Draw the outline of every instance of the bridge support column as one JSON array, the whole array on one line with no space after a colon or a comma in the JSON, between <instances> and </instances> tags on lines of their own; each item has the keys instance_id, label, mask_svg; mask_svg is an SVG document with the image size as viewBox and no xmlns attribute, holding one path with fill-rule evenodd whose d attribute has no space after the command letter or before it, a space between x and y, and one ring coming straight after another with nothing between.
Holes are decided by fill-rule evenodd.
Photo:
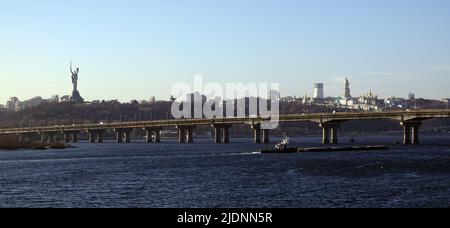
<instances>
[{"instance_id":1,"label":"bridge support column","mask_svg":"<svg viewBox=\"0 0 450 228\"><path fill-rule=\"evenodd\" d=\"M186 143L186 133L185 128L177 126L178 132L178 141L181 145L182 144Z\"/></svg>"},{"instance_id":2,"label":"bridge support column","mask_svg":"<svg viewBox=\"0 0 450 228\"><path fill-rule=\"evenodd\" d=\"M263 143L266 144L270 144L270 131L269 129L265 129L261 132L263 132Z\"/></svg>"},{"instance_id":3,"label":"bridge support column","mask_svg":"<svg viewBox=\"0 0 450 228\"><path fill-rule=\"evenodd\" d=\"M411 124L407 122L402 122L401 124L404 128L403 144L406 145L412 144L411 143Z\"/></svg>"},{"instance_id":4,"label":"bridge support column","mask_svg":"<svg viewBox=\"0 0 450 228\"><path fill-rule=\"evenodd\" d=\"M142 129L146 131L146 143L159 143L161 142L161 138L160 133L162 129L160 128L146 127Z\"/></svg>"},{"instance_id":5,"label":"bridge support column","mask_svg":"<svg viewBox=\"0 0 450 228\"><path fill-rule=\"evenodd\" d=\"M322 132L323 130L322 137L322 142L323 144L327 144L331 143L334 144L338 144L338 129L340 125L340 123L336 122L327 122L319 124L321 125L319 126L322 127Z\"/></svg>"},{"instance_id":6,"label":"bridge support column","mask_svg":"<svg viewBox=\"0 0 450 228\"><path fill-rule=\"evenodd\" d=\"M225 125L223 128L223 143L225 144L229 144L230 142L230 131L231 125Z\"/></svg>"},{"instance_id":7,"label":"bridge support column","mask_svg":"<svg viewBox=\"0 0 450 228\"><path fill-rule=\"evenodd\" d=\"M88 131L89 137L89 143L95 143L96 139L96 132L94 131Z\"/></svg>"},{"instance_id":8,"label":"bridge support column","mask_svg":"<svg viewBox=\"0 0 450 228\"><path fill-rule=\"evenodd\" d=\"M79 131L71 131L67 130L69 131L64 131L60 132L64 135L64 142L67 143L74 142L72 143L77 143L78 141L78 135Z\"/></svg>"},{"instance_id":9,"label":"bridge support column","mask_svg":"<svg viewBox=\"0 0 450 228\"><path fill-rule=\"evenodd\" d=\"M124 142L127 143L131 143L131 133L133 129L124 129Z\"/></svg>"},{"instance_id":10,"label":"bridge support column","mask_svg":"<svg viewBox=\"0 0 450 228\"><path fill-rule=\"evenodd\" d=\"M46 143L46 135L44 133L40 133L41 139L42 140L40 140L42 144L45 143Z\"/></svg>"},{"instance_id":11,"label":"bridge support column","mask_svg":"<svg viewBox=\"0 0 450 228\"><path fill-rule=\"evenodd\" d=\"M103 136L104 130L99 130L98 132L97 130L96 139L96 143L103 143Z\"/></svg>"},{"instance_id":12,"label":"bridge support column","mask_svg":"<svg viewBox=\"0 0 450 228\"><path fill-rule=\"evenodd\" d=\"M70 135L69 133L63 133L64 135L64 142L66 143L70 143L71 140Z\"/></svg>"},{"instance_id":13,"label":"bridge support column","mask_svg":"<svg viewBox=\"0 0 450 228\"><path fill-rule=\"evenodd\" d=\"M262 143L261 134L261 126L260 124L256 124L252 126L252 127L254 131L254 143L256 144L260 144Z\"/></svg>"},{"instance_id":14,"label":"bridge support column","mask_svg":"<svg viewBox=\"0 0 450 228\"><path fill-rule=\"evenodd\" d=\"M419 133L420 128L421 124L421 122L416 122L412 124L412 144L416 145L420 144Z\"/></svg>"},{"instance_id":15,"label":"bridge support column","mask_svg":"<svg viewBox=\"0 0 450 228\"><path fill-rule=\"evenodd\" d=\"M73 143L77 143L78 141L78 134L79 133L76 132L72 133L72 134L71 138L72 136L72 141Z\"/></svg>"},{"instance_id":16,"label":"bridge support column","mask_svg":"<svg viewBox=\"0 0 450 228\"><path fill-rule=\"evenodd\" d=\"M221 137L222 131L220 130L222 130L220 126L218 126L214 125L213 128L214 126L215 139L216 140L214 140L216 144L218 144L222 143L222 135Z\"/></svg>"},{"instance_id":17,"label":"bridge support column","mask_svg":"<svg viewBox=\"0 0 450 228\"><path fill-rule=\"evenodd\" d=\"M53 133L48 133L48 141L51 145L51 143L55 143L56 141L56 134L52 132Z\"/></svg>"},{"instance_id":18,"label":"bridge support column","mask_svg":"<svg viewBox=\"0 0 450 228\"><path fill-rule=\"evenodd\" d=\"M419 134L421 123L420 121L409 121L407 122L402 122L401 124L404 128L404 138L403 143L406 145L412 144L417 145L420 143Z\"/></svg>"},{"instance_id":19,"label":"bridge support column","mask_svg":"<svg viewBox=\"0 0 450 228\"><path fill-rule=\"evenodd\" d=\"M124 132L120 129L115 129L116 135L116 142L119 143L123 143Z\"/></svg>"},{"instance_id":20,"label":"bridge support column","mask_svg":"<svg viewBox=\"0 0 450 228\"><path fill-rule=\"evenodd\" d=\"M337 127L333 127L329 129L331 130L330 136L331 134L331 143L334 144L338 144L338 129Z\"/></svg>"},{"instance_id":21,"label":"bridge support column","mask_svg":"<svg viewBox=\"0 0 450 228\"><path fill-rule=\"evenodd\" d=\"M151 128L144 128L144 129L146 132L146 143L153 143L153 129Z\"/></svg>"},{"instance_id":22,"label":"bridge support column","mask_svg":"<svg viewBox=\"0 0 450 228\"><path fill-rule=\"evenodd\" d=\"M193 133L194 129L194 127L192 126L190 127L189 127L186 129L187 133L187 142L190 144L194 143Z\"/></svg>"},{"instance_id":23,"label":"bridge support column","mask_svg":"<svg viewBox=\"0 0 450 228\"><path fill-rule=\"evenodd\" d=\"M214 140L216 144L222 144L220 143L228 144L231 142L230 139L230 128L233 126L230 124L213 124L212 127L214 128L215 140Z\"/></svg>"},{"instance_id":24,"label":"bridge support column","mask_svg":"<svg viewBox=\"0 0 450 228\"><path fill-rule=\"evenodd\" d=\"M155 143L161 143L161 129L157 129L155 132Z\"/></svg>"},{"instance_id":25,"label":"bridge support column","mask_svg":"<svg viewBox=\"0 0 450 228\"><path fill-rule=\"evenodd\" d=\"M330 142L330 133L329 128L325 127L323 127L322 143L325 144L329 144Z\"/></svg>"}]
</instances>

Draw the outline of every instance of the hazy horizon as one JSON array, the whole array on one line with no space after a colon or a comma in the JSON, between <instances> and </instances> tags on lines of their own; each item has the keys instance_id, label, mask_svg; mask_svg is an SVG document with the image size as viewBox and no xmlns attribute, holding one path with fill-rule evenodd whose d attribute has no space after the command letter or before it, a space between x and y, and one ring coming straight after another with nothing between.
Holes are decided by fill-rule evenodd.
<instances>
[{"instance_id":1,"label":"hazy horizon","mask_svg":"<svg viewBox=\"0 0 450 228\"><path fill-rule=\"evenodd\" d=\"M171 86L177 82L193 83L193 75L202 74L207 82L227 83L280 82L282 96L312 96L314 83L318 82L325 83L325 96L341 96L343 87L343 78L348 77L351 83L352 95L359 96L371 90L383 98L391 96L406 97L411 91L418 97L438 99L449 97L450 73L450 31L447 24L450 19L450 2L446 0L383 0L343 1L323 0L313 1L291 0L249 0L245 1L231 0L147 1L133 0L129 1L45 0L41 1L21 0L12 1L2 0L0 4L0 21L2 32L0 39L0 82L3 86L0 92L0 104L5 104L10 97L15 96L23 100L38 96L46 98L56 95L69 95L72 89L69 67L70 61L80 67L79 82L79 91L86 100L147 100L153 95L159 100L169 100Z\"/></svg>"}]
</instances>

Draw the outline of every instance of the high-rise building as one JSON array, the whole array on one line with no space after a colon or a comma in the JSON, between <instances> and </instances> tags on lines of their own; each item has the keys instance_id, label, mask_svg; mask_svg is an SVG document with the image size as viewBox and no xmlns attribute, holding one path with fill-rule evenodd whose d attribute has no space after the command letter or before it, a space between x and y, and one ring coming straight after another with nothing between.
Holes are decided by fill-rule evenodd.
<instances>
[{"instance_id":1,"label":"high-rise building","mask_svg":"<svg viewBox=\"0 0 450 228\"><path fill-rule=\"evenodd\" d=\"M344 87L344 94L343 94L345 99L350 99L352 98L351 93L350 84L348 78L346 78L344 84L345 82Z\"/></svg>"},{"instance_id":2,"label":"high-rise building","mask_svg":"<svg viewBox=\"0 0 450 228\"><path fill-rule=\"evenodd\" d=\"M312 98L317 99L323 99L325 98L324 93L324 84L322 83L316 83L315 86L314 93L314 97Z\"/></svg>"}]
</instances>

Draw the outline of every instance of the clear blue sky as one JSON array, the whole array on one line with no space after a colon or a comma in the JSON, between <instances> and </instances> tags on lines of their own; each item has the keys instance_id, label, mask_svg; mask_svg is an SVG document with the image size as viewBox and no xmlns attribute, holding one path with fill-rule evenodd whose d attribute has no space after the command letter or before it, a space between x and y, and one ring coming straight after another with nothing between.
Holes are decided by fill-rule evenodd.
<instances>
[{"instance_id":1,"label":"clear blue sky","mask_svg":"<svg viewBox=\"0 0 450 228\"><path fill-rule=\"evenodd\" d=\"M37 96L49 97L53 94L65 95L71 92L71 84L68 66L71 59L80 67L80 93L87 99L118 99L122 101L133 99L147 99L154 94L159 99L168 99L173 82L191 82L193 74L202 74L210 82L281 82L282 95L295 95L312 94L313 82L325 82L326 95L337 96L341 94L342 78L348 76L352 82L353 95L357 96L371 89L383 97L395 95L406 97L409 92L415 92L416 96L435 98L450 97L450 1L443 0L253 0L93 0L0 0L0 103L5 103L10 96L17 96L22 100Z\"/></svg>"}]
</instances>

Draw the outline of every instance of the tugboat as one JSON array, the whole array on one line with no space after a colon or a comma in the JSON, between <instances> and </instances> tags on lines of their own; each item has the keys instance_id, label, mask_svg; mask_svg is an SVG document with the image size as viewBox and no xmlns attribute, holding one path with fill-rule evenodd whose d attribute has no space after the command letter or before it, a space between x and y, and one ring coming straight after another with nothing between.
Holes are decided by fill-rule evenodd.
<instances>
[{"instance_id":1,"label":"tugboat","mask_svg":"<svg viewBox=\"0 0 450 228\"><path fill-rule=\"evenodd\" d=\"M274 149L269 149L261 150L261 153L296 153L298 152L298 148L293 148L289 147L290 141L291 140L287 137L285 137L282 141L276 144Z\"/></svg>"}]
</instances>

